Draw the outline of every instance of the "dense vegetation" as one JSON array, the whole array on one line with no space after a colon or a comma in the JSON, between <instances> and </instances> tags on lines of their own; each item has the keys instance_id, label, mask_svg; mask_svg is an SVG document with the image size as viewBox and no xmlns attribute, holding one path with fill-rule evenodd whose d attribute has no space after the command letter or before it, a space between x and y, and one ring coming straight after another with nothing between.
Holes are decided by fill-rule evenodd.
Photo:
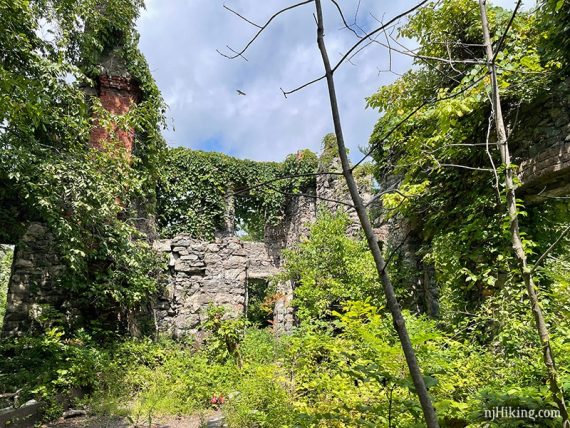
<instances>
[{"instance_id":1,"label":"dense vegetation","mask_svg":"<svg viewBox=\"0 0 570 428\"><path fill-rule=\"evenodd\" d=\"M198 238L211 239L216 232L226 229L224 222L227 209L231 209L230 217L235 216L237 229L253 239L262 240L265 224L276 224L283 216L287 201L309 188L314 187L317 158L313 152L306 149L290 155L282 162L259 162L238 159L219 153L210 153L180 148L168 149L164 174L159 184L158 197L158 222L162 235L166 237L182 233L187 233Z\"/></svg>"},{"instance_id":2,"label":"dense vegetation","mask_svg":"<svg viewBox=\"0 0 570 428\"><path fill-rule=\"evenodd\" d=\"M156 286L153 277L160 265L147 242L141 239L130 218L138 215L124 215L126 206L129 213L138 210L143 213L152 207L137 208L137 201L152 200L164 143L161 135L163 102L145 61L137 46L138 37L134 27L141 3L137 1L111 0L102 5L95 1L17 1L0 2L0 25L3 29L0 39L0 194L1 243L15 243L30 221L44 221L53 236L57 251L67 268L61 283L75 300L89 308L130 310L140 304ZM113 51L128 64L129 71L141 88L141 103L124 118L111 117L101 106L96 97L85 97L84 86L94 86L101 59ZM134 156L127 156L113 132L105 150L87 146L94 111L98 114L100 124L111 130L115 124L134 127L137 134Z\"/></svg>"},{"instance_id":3,"label":"dense vegetation","mask_svg":"<svg viewBox=\"0 0 570 428\"><path fill-rule=\"evenodd\" d=\"M128 415L141 423L163 415L207 412L213 408L212 397L225 396L224 409L231 427L310 426L367 426L422 427L421 413L391 321L378 297L378 284L373 275L374 267L362 241L346 237L347 218L341 215L323 214L311 230L310 237L286 256L287 266L284 274L297 278L299 285L296 304L302 322L292 335L276 338L270 332L240 320L219 322L219 310L213 308L205 325L211 336L199 351L191 344L151 339L116 341L103 349L85 332L68 339L61 330L52 330L39 339L24 339L9 345L10 357L4 362L5 368L18 374L7 379L15 385L28 385L23 395L43 396L46 400L79 385L89 394L79 401L96 412ZM542 374L542 370L528 316L520 307L520 297L511 289L466 324L459 323L450 332L451 322L406 313L412 338L443 426L487 426L484 410L499 406L516 406L526 409L552 409ZM563 267L550 266L549 273L553 292L559 293L548 307L550 315L558 320L567 319L570 300L567 261ZM556 346L566 385L570 380L567 323L559 323ZM514 420L497 426L558 426L556 420L544 419L531 423ZM54 400L50 411L56 416L62 410ZM488 331L489 317L495 318L494 333ZM32 370L17 371L22 365ZM361 283L357 277L369 278Z\"/></svg>"},{"instance_id":4,"label":"dense vegetation","mask_svg":"<svg viewBox=\"0 0 570 428\"><path fill-rule=\"evenodd\" d=\"M164 237L183 232L207 239L223 228L228 207L234 209L241 234L259 240L266 225L280 221L288 199L314 185L317 157L309 151L298 152L281 163L242 161L222 154L165 148L160 133L164 104L136 44L135 20L142 5L139 1L109 0L102 9L97 1L0 1L0 128L0 223L0 242L12 242L28 221L40 220L49 225L69 271L62 286L82 304L95 307L99 315L125 313L148 301L156 290L160 261L125 214L145 200L143 213L154 212ZM273 282L292 280L296 285L293 302L299 326L289 335L276 337L266 328L267 302L258 300L254 318L225 320L223 308L210 307L203 329L208 333L202 344L159 337L128 337L123 326L95 322L77 326L51 319L41 334L1 341L0 393L19 390L19 401L35 398L47 402L46 419L58 417L65 406L84 406L94 413L128 415L135 424L148 423L160 415L204 413L221 407L230 427L425 427L403 354L386 307L372 257L362 236L347 236L348 217L323 210L305 239L284 253L284 270ZM368 104L381 113L370 140L377 183L397 178L401 191L382 196L383 220L406 222L418 235L421 263L433 267L439 295L439 313L432 318L413 307L404 308L408 330L443 427L560 427L557 418L492 420L484 412L497 407L555 411L541 359L541 350L511 247L503 190L488 165L501 163L497 153L485 150L489 116L489 81L485 64L466 60L483 57L477 4L470 0L446 0L422 8L398 32L419 43L415 68L368 99ZM569 2L544 1L537 10L517 14L504 41L501 36L513 15L497 7L488 10L494 41L503 45L497 61L507 117L516 118L517 110L559 87L568 77ZM566 399L570 396L570 237L562 238L536 270L537 282ZM93 82L100 59L113 50L124 58L142 91L142 103L124 118L108 117L96 100L86 99L80 85ZM558 237L570 220L570 202L563 198L526 206L519 200L525 250L533 263ZM136 151L131 158L112 143L104 151L86 147L94 111L103 123L123 120L137 131ZM405 303L410 295L410 271L396 242L384 248L397 292ZM0 247L0 292L4 297L12 257ZM322 163L335 157L333 140L327 136ZM52 37L39 36L47 19ZM451 57L466 61L455 63L438 60Z\"/></svg>"},{"instance_id":5,"label":"dense vegetation","mask_svg":"<svg viewBox=\"0 0 570 428\"><path fill-rule=\"evenodd\" d=\"M6 307L6 299L8 287L9 278L11 271L12 262L13 256L13 250L8 247L0 246L0 327L1 327Z\"/></svg>"}]
</instances>

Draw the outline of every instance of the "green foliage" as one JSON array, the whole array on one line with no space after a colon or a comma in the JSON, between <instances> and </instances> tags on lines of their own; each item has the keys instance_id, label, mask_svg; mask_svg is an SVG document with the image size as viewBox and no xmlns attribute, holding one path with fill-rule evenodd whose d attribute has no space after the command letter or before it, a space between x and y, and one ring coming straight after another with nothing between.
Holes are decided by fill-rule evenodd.
<instances>
[{"instance_id":1,"label":"green foliage","mask_svg":"<svg viewBox=\"0 0 570 428\"><path fill-rule=\"evenodd\" d=\"M328 170L331 164L334 159L339 157L338 147L335 134L329 133L323 138L322 143L322 148L321 153L319 157L320 168L324 170Z\"/></svg>"},{"instance_id":2,"label":"green foliage","mask_svg":"<svg viewBox=\"0 0 570 428\"><path fill-rule=\"evenodd\" d=\"M46 331L42 336L20 338L1 342L0 351L2 355L0 366L0 375L2 392L14 392L20 388L20 399L24 401L33 398L47 402L48 406L47 418L59 417L62 410L61 406L73 399L73 393L83 389L88 392L92 391L99 386L98 376L109 362L104 352L92 342L91 337L82 331L77 331L77 336L72 339L64 337L64 333L56 327Z\"/></svg>"},{"instance_id":3,"label":"green foliage","mask_svg":"<svg viewBox=\"0 0 570 428\"><path fill-rule=\"evenodd\" d=\"M544 0L540 2L543 12L540 23L541 27L545 30L545 42L541 49L541 53L548 58L554 58L562 62L561 73L568 76L568 60L570 49L570 2L567 0Z\"/></svg>"},{"instance_id":4,"label":"green foliage","mask_svg":"<svg viewBox=\"0 0 570 428\"><path fill-rule=\"evenodd\" d=\"M295 410L287 387L290 383L286 377L285 371L277 365L269 365L251 368L239 385L239 392L228 403L224 410L227 415L227 424L232 427L257 428L269 428L277 426L292 426L295 416Z\"/></svg>"},{"instance_id":5,"label":"green foliage","mask_svg":"<svg viewBox=\"0 0 570 428\"><path fill-rule=\"evenodd\" d=\"M414 68L393 84L382 88L368 99L368 105L384 113L376 125L370 143L379 147L375 154L381 175L402 173L407 184L422 183L428 178L434 188L441 183L452 183L460 176L477 176L477 171L464 171L461 175L451 172L443 165L456 164L471 166L487 165L490 161L483 149L465 144L485 142L477 135L484 136L489 109L487 95L490 83L485 64L451 64L433 59L420 59ZM439 6L434 4L419 11L400 31L401 36L417 39L421 45L416 54L427 57L477 60L484 57L483 49L473 46L481 43L481 27L478 9L470 0L447 0ZM561 64L558 60L540 58L539 49L545 34L537 24L537 14L519 13L515 19L496 61L499 71L499 84L505 105L530 101L543 91ZM511 14L499 8L492 8L489 12L490 27L496 32L492 36L494 42L498 41ZM411 116L384 141L384 135L409 115Z\"/></svg>"},{"instance_id":6,"label":"green foliage","mask_svg":"<svg viewBox=\"0 0 570 428\"><path fill-rule=\"evenodd\" d=\"M488 362L493 375L479 373L485 380L467 400L453 405L459 419L482 423L482 410L495 406L544 407L549 400L540 359L541 352L518 267L512 255L508 220L505 215L505 193L490 169L493 162L499 176L504 173L497 150L485 148L490 110L487 97L490 83L484 64L460 63L452 64L425 58L416 62L416 67L392 85L381 89L368 100L370 106L378 108L383 114L377 123L370 141L377 164L376 177L381 182L394 175L402 178L401 193L383 197L384 206L392 210L388 215L404 217L420 233L422 262L435 267L441 312L438 327L461 342L476 344L481 353L470 363ZM566 62L565 54L547 47L554 27L554 21L548 22L544 11L518 14L497 58L500 88L507 117L511 114L510 107L529 103L547 93L564 71L559 67ZM421 10L400 31L400 35L419 40L418 54L427 57L462 59L483 58L480 17L475 2L464 0L448 0ZM559 244L548 265L539 271L539 285L545 313L549 314L557 355L566 360L567 325L566 300L567 285L559 279L563 274L568 245L567 240ZM567 204L545 204L526 210L521 201L517 202L524 246L530 261L535 260L568 224ZM490 8L489 16L493 42L497 44L512 13L498 8ZM522 421L500 421L497 426L528 426ZM409 115L408 119L386 138L387 133ZM542 421L534 423L555 427L555 422ZM445 399L444 409L451 409Z\"/></svg>"},{"instance_id":7,"label":"green foliage","mask_svg":"<svg viewBox=\"0 0 570 428\"><path fill-rule=\"evenodd\" d=\"M363 239L354 239L347 236L346 231L349 225L349 218L341 213L333 214L323 210L318 216L317 221L311 226L308 239L300 242L296 248L284 252L284 271L279 278L283 280L292 280L296 283L294 303L300 320L329 318L333 310L339 310L346 300L370 298L377 302L381 293L381 288L373 260L366 243Z\"/></svg>"},{"instance_id":8,"label":"green foliage","mask_svg":"<svg viewBox=\"0 0 570 428\"><path fill-rule=\"evenodd\" d=\"M188 346L182 342L141 340L131 339L102 346L83 333L68 339L57 329L49 331L41 337L17 339L2 343L0 365L2 393L26 386L21 393L22 400L34 397L54 403L48 416L55 417L62 410L56 404L55 397L66 397L66 401L75 407L82 406L97 414L129 415L133 421L147 421L159 416L205 412L212 410L212 397L224 397L223 411L230 427L265 427L284 426L317 427L388 426L407 428L423 426L421 412L398 340L393 330L390 317L381 310L363 301L351 301L333 314L329 326L305 322L290 336L275 338L268 330L246 329L240 340L241 366L232 358L217 358L226 351L219 348ZM518 406L529 409L551 408L536 354L527 352L526 336L511 335L509 340L520 343L519 349L505 355L441 332L434 321L405 312L413 345L423 368L426 382L435 401L442 426L486 426L483 410L498 406ZM527 422L513 421L513 426L556 426L554 421ZM75 399L78 387L88 395ZM567 337L556 346L567 347ZM568 364L566 355L560 365Z\"/></svg>"},{"instance_id":9,"label":"green foliage","mask_svg":"<svg viewBox=\"0 0 570 428\"><path fill-rule=\"evenodd\" d=\"M248 321L259 326L263 327L269 324L273 314L276 292L274 284L270 284L265 280L249 278L248 281L248 292L247 296L248 300L247 309L247 317Z\"/></svg>"},{"instance_id":10,"label":"green foliage","mask_svg":"<svg viewBox=\"0 0 570 428\"><path fill-rule=\"evenodd\" d=\"M8 287L11 271L13 256L13 250L8 247L0 245L0 329L2 326L3 320L6 307L6 300Z\"/></svg>"},{"instance_id":11,"label":"green foliage","mask_svg":"<svg viewBox=\"0 0 570 428\"><path fill-rule=\"evenodd\" d=\"M159 267L159 262L148 244L136 230L134 218L145 216L151 205L139 210L140 201L153 199L164 142L160 134L163 121L164 104L137 44L137 34L134 26L142 1L110 0L103 5L94 0L70 1L49 0L45 1L5 1L0 4L1 46L0 67L0 181L9 197L0 210L0 219L7 219L6 229L19 230L26 221L45 222L55 239L55 248L68 268L62 285L78 297L78 302L104 310L111 307L125 309L139 305L157 287L153 278ZM112 50L124 60L130 73L141 89L141 103L124 117L116 117L103 110L97 100L86 97L83 87L96 85L92 79L100 74L99 63ZM131 157L122 151L112 132L104 151L88 147L93 112L110 132L115 124L120 128L132 128L136 131L135 152ZM18 202L9 206L10 199Z\"/></svg>"},{"instance_id":12,"label":"green foliage","mask_svg":"<svg viewBox=\"0 0 570 428\"><path fill-rule=\"evenodd\" d=\"M296 154L290 155L282 163L241 160L219 153L210 153L179 148L168 150L164 178L159 185L158 206L158 221L163 235L172 236L178 233L188 233L195 237L212 238L215 232L223 229L228 196L232 196L234 200L235 214L239 224L246 232L258 238L262 236L265 224L274 224L282 218L288 197L299 193L314 184L317 160L316 155L308 150L300 151Z\"/></svg>"},{"instance_id":13,"label":"green foliage","mask_svg":"<svg viewBox=\"0 0 570 428\"><path fill-rule=\"evenodd\" d=\"M206 340L206 348L212 356L221 361L225 361L229 358L233 358L237 364L241 366L242 362L240 350L240 344L243 339L248 322L242 317L236 319L225 317L226 311L225 307L209 306L207 314L207 318L203 325L204 330L208 333Z\"/></svg>"},{"instance_id":14,"label":"green foliage","mask_svg":"<svg viewBox=\"0 0 570 428\"><path fill-rule=\"evenodd\" d=\"M408 428L423 426L421 412L392 321L382 306L380 283L365 241L346 237L347 216L321 213L306 239L285 253L285 271L278 279L296 283L294 302L301 325L289 336L277 338L242 319L228 319L221 308L211 308L203 327L203 345L149 339L101 342L82 330L65 332L56 326L33 338L17 338L0 342L0 393L21 389L21 399L38 398L50 403L48 418L61 414L61 398L99 413L127 414L135 421L152 420L153 416L211 411L213 397L224 397L223 410L231 427L325 427L384 426ZM90 305L101 319L110 308L133 309L155 289L153 278L159 265L145 240L139 238L128 219L137 199L152 196L163 152L160 134L162 102L137 46L133 25L141 5L139 1L109 0L103 9L96 1L16 1L0 3L1 44L0 63L0 194L23 205L17 207L48 223L69 270L65 291L73 291L79 304ZM484 418L484 411L496 406L516 406L528 409L551 408L537 340L509 248L507 223L489 171L454 169L445 165L487 166L487 153L471 143L480 141L486 130L488 81L483 65L422 60L411 72L367 101L383 113L372 135L378 180L395 173L403 179L401 195L387 195L382 202L397 215L421 224L424 261L434 265L441 288L442 317L436 321L404 311L408 329L443 427L495 425ZM158 212L161 229L166 236L183 232L209 239L223 224L229 196L234 194L237 221L250 238L261 237L265 225L280 221L288 198L313 185L317 157L308 150L288 157L283 163L260 163L184 149L170 149L165 155L166 174L159 183ZM565 62L566 2L550 1L543 15L519 14L496 62L506 103L528 102L541 92ZM421 56L469 58L480 48L456 43L480 44L480 26L474 1L447 0L421 10L401 31L401 35L418 40ZM551 328L562 384L570 391L570 240L564 239L538 270L538 284ZM98 74L97 63L112 51L120 55L142 87L143 103L124 117L111 117L94 101L88 104L78 86ZM568 223L568 203L554 203L528 209L523 220L526 250L534 262ZM131 159L110 140L103 151L85 149L90 128L90 108L106 126L136 127L138 145ZM496 43L511 14L495 7L489 13ZM40 19L47 17L57 30L53 42L38 38ZM511 421L497 421L496 426L556 426L557 421ZM336 157L334 139L325 136L323 164ZM405 271L393 276L400 294L408 294ZM386 131L427 101L405 124L385 139ZM0 285L8 262L4 257L0 263ZM2 209L0 219L10 218L12 211ZM366 177L370 165L359 170L360 178ZM561 49L545 49L555 39ZM79 388L87 395L81 399L74 398ZM51 313L46 326L58 324ZM262 310L260 295L254 308ZM399 268L395 258L389 268Z\"/></svg>"},{"instance_id":15,"label":"green foliage","mask_svg":"<svg viewBox=\"0 0 570 428\"><path fill-rule=\"evenodd\" d=\"M503 172L497 150L485 148L490 109L487 95L490 83L485 64L461 63L451 64L433 59L417 59L416 67L392 85L382 88L367 100L369 104L384 113L375 126L370 143L375 146L374 157L377 162L376 178L381 182L392 175L402 177L401 194L388 194L383 197L384 206L390 210L388 216L403 216L420 231L423 244L420 253L428 264L435 266L437 281L441 289L441 317L454 330L457 322L478 309L487 297L495 295L504 287L512 286L520 281L510 247L510 234L504 208L504 189L497 185L495 175L490 171L491 161L497 167L499 176ZM556 78L561 62L561 57L542 57L544 41L549 30L540 24L543 12L519 12L516 17L497 57L501 93L508 116L508 106L528 103L544 93ZM472 59L483 58L481 26L478 8L470 0L448 0L422 9L400 30L401 36L419 40L418 55L433 58ZM498 43L512 14L500 8L490 7L489 18L493 42ZM532 255L537 245L537 236L524 233L525 250ZM387 138L383 136L409 115L408 119ZM519 202L521 218L526 214Z\"/></svg>"}]
</instances>

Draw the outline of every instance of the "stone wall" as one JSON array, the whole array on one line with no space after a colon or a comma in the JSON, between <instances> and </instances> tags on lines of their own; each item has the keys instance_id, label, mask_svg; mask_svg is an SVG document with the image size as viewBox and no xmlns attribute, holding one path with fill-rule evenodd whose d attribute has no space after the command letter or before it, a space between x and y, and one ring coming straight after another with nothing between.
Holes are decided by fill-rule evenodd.
<instances>
[{"instance_id":1,"label":"stone wall","mask_svg":"<svg viewBox=\"0 0 570 428\"><path fill-rule=\"evenodd\" d=\"M11 275L8 286L7 303L2 332L3 336L18 336L35 332L39 329L41 319L50 308L56 307L61 310L62 315L72 316L73 311L71 307L65 308L65 300L60 291L58 283L64 268L54 251L53 239L46 227L40 223L31 223L24 234L16 244L15 249Z\"/></svg>"},{"instance_id":2,"label":"stone wall","mask_svg":"<svg viewBox=\"0 0 570 428\"><path fill-rule=\"evenodd\" d=\"M315 189L305 189L306 195L291 198L288 202L285 217L280 224L266 227L264 241L269 256L273 261L275 267L278 271L282 265L282 251L287 248L293 248L303 236L307 236L310 225L316 220L318 202L317 198L318 194ZM295 312L292 304L294 285L292 281L284 281L276 284L276 300L274 308L274 332L278 334L289 332L295 324Z\"/></svg>"},{"instance_id":3,"label":"stone wall","mask_svg":"<svg viewBox=\"0 0 570 428\"><path fill-rule=\"evenodd\" d=\"M567 195L570 191L570 78L554 88L551 92L532 103L512 112L510 119L513 135L511 143L513 150L513 162L519 165L519 177L522 183L521 191L528 199L537 201L545 200L538 195L551 196Z\"/></svg>"},{"instance_id":4,"label":"stone wall","mask_svg":"<svg viewBox=\"0 0 570 428\"><path fill-rule=\"evenodd\" d=\"M199 326L206 318L208 307L212 305L224 307L228 316L233 317L244 315L247 309L248 279L268 279L278 272L278 268L266 244L257 242L243 242L237 237L221 237L212 242L199 241L183 235L170 240L157 241L155 247L169 256L169 273L167 283L155 306L155 318L158 332L177 338L190 335L199 335Z\"/></svg>"},{"instance_id":5,"label":"stone wall","mask_svg":"<svg viewBox=\"0 0 570 428\"><path fill-rule=\"evenodd\" d=\"M356 213L345 204L351 202L343 177L336 174L318 175L315 188L305 190L305 196L291 197L281 224L266 226L264 242L242 242L236 237L219 237L213 244L194 240L182 235L168 241L157 241L157 248L170 255L170 264L164 291L156 303L154 313L159 331L177 337L196 333L210 303L227 307L229 314L240 315L247 311L247 280L270 280L282 267L282 251L293 246L307 233L309 225L315 220L318 206L332 211L343 210L352 218L349 234L355 235L360 231ZM513 162L520 164L521 192L528 200L544 200L544 196L567 195L570 190L570 81L566 80L549 94L511 114ZM60 308L66 304L63 296L58 295L57 279L63 267L55 255L49 233L41 223L31 223L16 246L14 267L9 285L8 304L3 330L4 334L21 334L33 331L44 307L57 304ZM403 259L418 274L411 277L410 286L416 299L408 305L432 314L437 313L437 295L430 267L422 266L415 226L398 219L385 222L380 216L376 222L378 239L392 248L400 246ZM99 81L98 93L105 108L114 114L123 114L137 98L136 89L122 72L125 64L116 64L111 56L105 63L105 71ZM278 283L274 317L275 331L289 331L295 323L294 309L291 305L295 284L290 281ZM359 185L364 201L370 201L373 194L371 177L359 177ZM119 135L119 139L129 152L132 148L134 134L127 132ZM106 136L105 131L96 127L90 137L93 145ZM235 223L234 212L228 209L226 233L230 235ZM338 159L332 159L325 171L340 172ZM73 316L71 305L61 313ZM154 233L151 227L140 227L150 235ZM385 189L390 183L382 183Z\"/></svg>"},{"instance_id":6,"label":"stone wall","mask_svg":"<svg viewBox=\"0 0 570 428\"><path fill-rule=\"evenodd\" d=\"M326 165L320 165L319 172L329 172L332 174L322 174L317 177L316 188L316 192L319 198L318 205L332 212L340 211L345 213L349 216L350 222L348 233L353 236L359 233L361 229L360 223L356 211L350 207L352 204L352 199L349 192L343 175L338 175L342 170L340 159L336 157ZM355 177L358 187L359 192L365 204L367 204L373 199L373 177L370 175L361 176L355 173Z\"/></svg>"},{"instance_id":7,"label":"stone wall","mask_svg":"<svg viewBox=\"0 0 570 428\"><path fill-rule=\"evenodd\" d=\"M50 307L57 309L58 316L79 317L78 309L74 307L68 295L63 295L58 283L64 267L55 253L55 248L53 240L44 224L40 222L30 222L28 218L21 221L26 224L25 231L15 246L14 263L8 287L7 304L3 327L3 335L17 335L34 332L38 329L43 313ZM126 65L117 52L113 51L101 61L102 74L97 78L97 88L84 88L86 97L94 96L98 97L103 108L112 115L125 115L139 99L140 93L137 85L128 74ZM98 125L96 120L95 125L91 130L88 144L99 149L105 149L103 141L111 137L110 132L130 156L134 148L135 140L135 129L122 129L116 124L110 130ZM127 212L133 213L140 231L146 234L149 240L154 239L154 218L148 215L146 208L148 201L136 201L129 207L125 207L124 217Z\"/></svg>"},{"instance_id":8,"label":"stone wall","mask_svg":"<svg viewBox=\"0 0 570 428\"><path fill-rule=\"evenodd\" d=\"M156 247L170 256L169 280L164 292L157 302L155 313L158 331L176 337L199 334L199 326L205 319L207 309L210 304L227 307L229 316L237 316L246 314L248 303L248 280L272 280L282 269L282 250L294 247L303 237L308 235L310 225L315 221L319 206L332 211L345 210L352 220L349 233L356 235L360 229L356 213L342 203L352 203L343 177L335 174L326 174L318 176L315 189L304 189L305 194L288 200L283 220L279 224L266 226L263 242L244 242L235 237L221 236L212 243L194 240L187 236L181 235L171 240L158 242ZM273 319L274 331L278 334L290 331L295 324L295 313L292 303L295 284L291 281L281 281L275 284L275 301ZM363 198L367 201L372 198L372 177L361 177L359 183ZM335 171L340 169L339 159L333 159L330 167Z\"/></svg>"}]
</instances>

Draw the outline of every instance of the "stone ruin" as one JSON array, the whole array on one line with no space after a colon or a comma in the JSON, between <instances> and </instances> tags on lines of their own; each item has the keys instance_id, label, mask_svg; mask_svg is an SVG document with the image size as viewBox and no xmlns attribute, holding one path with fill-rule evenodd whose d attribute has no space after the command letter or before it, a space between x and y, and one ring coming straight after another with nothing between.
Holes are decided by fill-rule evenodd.
<instances>
[{"instance_id":1,"label":"stone ruin","mask_svg":"<svg viewBox=\"0 0 570 428\"><path fill-rule=\"evenodd\" d=\"M208 305L224 306L230 316L247 315L251 281L263 281L267 286L281 270L282 251L293 246L308 233L308 228L316 219L318 209L326 209L333 212L339 210L347 213L351 221L347 233L354 235L359 233L358 219L354 210L346 210L351 201L343 176L335 174L341 171L340 160L334 157L329 164L320 166L315 187L307 190L307 194L289 199L284 218L279 224L265 227L264 242L241 241L234 233L235 219L230 205L226 219L226 233L212 242L196 240L186 235L180 235L168 240L156 240L155 247L169 257L169 272L166 286L155 307L156 329L175 338L198 333L200 324L204 321ZM291 331L295 324L294 309L291 305L294 288L292 281L278 281L274 284L276 291L272 323L275 334ZM358 180L362 197L367 201L373 199L373 178L365 175Z\"/></svg>"},{"instance_id":2,"label":"stone ruin","mask_svg":"<svg viewBox=\"0 0 570 428\"><path fill-rule=\"evenodd\" d=\"M266 227L264 242L244 242L231 233L236 220L230 211L227 221L229 232L212 242L199 241L184 235L177 236L169 240L155 240L155 248L169 257L169 268L161 295L157 298L152 310L157 332L175 337L196 334L210 304L225 306L231 316L247 315L250 284L255 281L269 282L281 270L281 251L294 245L307 233L308 225L315 220L318 204L330 210L347 210L342 202L350 200L341 176L330 174L318 175L316 188L307 190L308 194L290 199L282 223ZM528 107L521 113L518 126L524 128L517 135L514 159L519 163L522 191L528 200L540 200L540 195L557 195L568 192L570 171L570 129L568 88L570 81L565 81L560 90ZM73 316L73 302L66 301L58 286L58 278L64 266L53 252L52 238L41 221L28 221L25 230L4 243L15 245L14 261L8 288L7 307L2 332L4 336L20 335L32 331L33 321L43 306L54 306ZM378 226L377 234L380 241L393 246L402 244L403 259L416 273L409 283L415 297L417 310L433 315L437 315L437 291L430 266L422 266L413 229L404 221L392 221ZM104 108L115 114L124 114L137 98L135 86L123 72L116 72L116 64L111 64L100 80L97 94L102 98ZM276 283L277 298L274 305L273 326L277 333L289 331L295 324L294 309L291 305L294 286L290 281ZM371 200L373 193L373 184L371 176L360 180L361 191L365 200ZM129 152L133 147L134 133L124 131L119 137ZM96 145L102 131L96 127L91 135L91 144ZM354 210L350 214L353 225L349 233L355 234L358 230ZM326 171L339 170L338 160L333 159ZM388 188L390 183L380 183L380 188Z\"/></svg>"},{"instance_id":3,"label":"stone ruin","mask_svg":"<svg viewBox=\"0 0 570 428\"><path fill-rule=\"evenodd\" d=\"M209 305L224 306L227 314L234 317L247 315L250 289L250 285L255 282L262 282L266 288L273 280L275 289L273 318L271 322L274 330L277 334L290 331L295 324L294 311L290 303L293 296L293 284L289 281L275 281L275 276L281 271L282 251L295 245L301 238L307 234L309 225L316 219L319 193L316 188L309 190L309 194L290 199L287 205L284 218L278 225L266 225L263 242L244 241L235 235L233 230L227 230L212 242L197 240L187 235L179 235L173 238L155 241L155 248L159 251L165 253L169 259L169 269L163 293L158 298L154 309L157 332L176 337L180 337L198 333L200 324L204 321ZM235 218L225 222L235 226ZM325 179L325 175L316 181Z\"/></svg>"}]
</instances>

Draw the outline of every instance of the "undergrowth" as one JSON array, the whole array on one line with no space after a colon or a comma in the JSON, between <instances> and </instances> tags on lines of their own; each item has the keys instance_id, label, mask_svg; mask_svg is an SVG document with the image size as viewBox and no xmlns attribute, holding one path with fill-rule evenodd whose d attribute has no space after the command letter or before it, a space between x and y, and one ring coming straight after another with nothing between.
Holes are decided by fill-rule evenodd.
<instances>
[{"instance_id":1,"label":"undergrowth","mask_svg":"<svg viewBox=\"0 0 570 428\"><path fill-rule=\"evenodd\" d=\"M349 302L328 326L306 323L289 336L276 338L267 330L249 327L240 339L240 363L229 354L223 359L205 347L200 349L188 344L168 340L132 339L102 347L85 334L69 339L59 330L48 331L43 337L20 339L2 343L1 382L3 392L21 388L20 401L35 398L49 403L46 419L59 417L64 405L87 408L91 413L129 416L132 421L151 421L158 416L195 414L221 407L230 427L342 427L365 426L422 427L421 413L398 341L392 332L391 321L377 308L365 302ZM551 407L537 354L510 359L484 349L476 344L458 341L440 332L433 321L407 314L410 332L443 426L484 427L489 421L484 418L484 410L496 406L515 406L531 409ZM564 361L559 361L560 367L568 367L570 353L567 344L558 343ZM555 426L554 421L540 420L534 425L513 420L510 426Z\"/></svg>"},{"instance_id":2,"label":"undergrowth","mask_svg":"<svg viewBox=\"0 0 570 428\"><path fill-rule=\"evenodd\" d=\"M403 428L423 427L422 413L392 321L379 299L376 281L370 273L370 259L363 244L345 235L346 217L324 215L312 226L309 238L287 254L282 278L295 277L297 285L294 301L300 324L290 335L277 336L246 319L227 319L222 308L209 307L202 328L206 335L200 346L191 337L184 341L119 338L80 330L72 334L59 328L48 329L41 336L16 338L0 342L0 394L19 390L19 403L34 398L47 403L46 419L58 417L66 406L87 408L93 414L126 415L135 423L148 423L162 416L200 414L221 409L230 427L380 427ZM457 323L451 316L432 319L404 310L408 330L442 427L560 427L560 419L501 419L493 422L485 412L497 408L514 408L527 411L554 410L541 360L540 347L533 330L531 316L523 305L524 293L514 279L483 301L477 312ZM539 273L552 332L552 340L563 387L570 392L569 261L567 255L549 258ZM453 307L455 289L441 295L443 307Z\"/></svg>"}]
</instances>

